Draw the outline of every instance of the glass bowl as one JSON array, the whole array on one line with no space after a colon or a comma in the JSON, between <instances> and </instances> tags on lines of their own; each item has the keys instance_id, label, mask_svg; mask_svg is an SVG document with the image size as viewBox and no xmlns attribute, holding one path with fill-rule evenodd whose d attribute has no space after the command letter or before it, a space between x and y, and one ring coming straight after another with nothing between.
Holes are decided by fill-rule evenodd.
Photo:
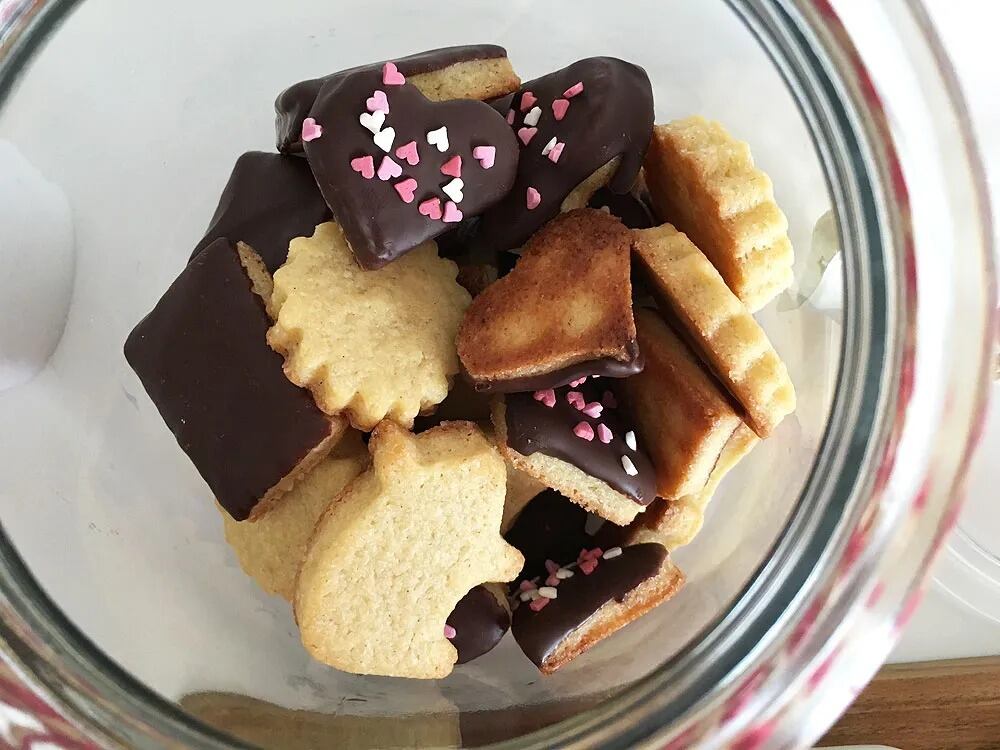
<instances>
[{"instance_id":1,"label":"glass bowl","mask_svg":"<svg viewBox=\"0 0 1000 750\"><path fill-rule=\"evenodd\" d=\"M916 603L929 565L956 516L963 472L982 424L995 303L989 218L981 169L960 93L921 5L897 0L860 4L799 0L637 0L623 7L589 0L543 3L343 3L216 0L138 3L121 0L0 0L0 312L0 455L3 461L0 614L3 654L29 684L103 746L138 748L312 747L323 741L342 747L804 747L821 734L879 666ZM786 362L798 392L798 409L725 480L698 539L674 555L689 579L682 593L551 677L540 677L509 638L489 654L435 683L352 676L313 663L301 648L288 605L262 593L240 572L206 488L162 424L121 354L122 341L182 267L200 236L237 154L272 147L273 96L290 83L360 63L447 44L502 43L524 80L593 54L611 54L643 64L653 81L657 122L696 113L717 119L752 146L757 161L773 178L797 253L795 286L757 316Z\"/></svg>"}]
</instances>

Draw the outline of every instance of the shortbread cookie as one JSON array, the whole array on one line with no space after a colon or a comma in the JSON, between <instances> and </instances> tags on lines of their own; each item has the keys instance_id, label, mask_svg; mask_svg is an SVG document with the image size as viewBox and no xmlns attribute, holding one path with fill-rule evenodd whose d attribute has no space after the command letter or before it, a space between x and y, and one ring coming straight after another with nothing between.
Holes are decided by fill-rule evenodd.
<instances>
[{"instance_id":1,"label":"shortbread cookie","mask_svg":"<svg viewBox=\"0 0 1000 750\"><path fill-rule=\"evenodd\" d=\"M254 293L238 249L226 239L219 239L204 249L180 274L149 314L131 331L123 351L161 416L223 507L236 520L261 517L294 483L296 479L327 455L343 432L347 422L320 412L307 391L289 382L282 371L281 357L267 346L266 333L271 323L262 300Z\"/></svg>"},{"instance_id":2,"label":"shortbread cookie","mask_svg":"<svg viewBox=\"0 0 1000 750\"><path fill-rule=\"evenodd\" d=\"M292 241L288 261L274 276L273 306L277 321L268 334L268 342L286 357L285 371L291 381L311 389L321 409L329 414L344 413L355 427L368 431L385 416L409 427L417 414L441 402L448 395L449 379L459 370L454 341L463 314L471 298L455 281L456 269L454 262L438 258L432 241L382 270L365 272L356 265L340 227L332 222L318 226L313 236Z\"/></svg>"},{"instance_id":3,"label":"shortbread cookie","mask_svg":"<svg viewBox=\"0 0 1000 750\"><path fill-rule=\"evenodd\" d=\"M717 381L706 372L700 361L653 310L637 309L635 313L640 345L646 360L645 370L623 383L641 437L656 471L656 494L664 498L676 498L699 492L705 487L725 445L743 422Z\"/></svg>"},{"instance_id":4,"label":"shortbread cookie","mask_svg":"<svg viewBox=\"0 0 1000 750\"><path fill-rule=\"evenodd\" d=\"M316 225L331 219L331 212L317 186L307 163L299 158L277 154L252 151L240 156L224 189L204 237L192 253L191 258L217 239L224 237L234 242L244 242L261 257L269 273L273 273L286 261L289 242L295 237L311 235Z\"/></svg>"},{"instance_id":5,"label":"shortbread cookie","mask_svg":"<svg viewBox=\"0 0 1000 750\"><path fill-rule=\"evenodd\" d=\"M384 68L334 75L324 83L306 121L305 154L318 185L362 268L377 269L452 228L465 217L474 217L506 195L514 181L519 152L514 135L501 116L487 103L465 99L431 102L388 62Z\"/></svg>"},{"instance_id":6,"label":"shortbread cookie","mask_svg":"<svg viewBox=\"0 0 1000 750\"><path fill-rule=\"evenodd\" d=\"M647 182L657 214L690 237L716 267L732 291L754 313L792 283L793 250L787 234L787 220L775 202L771 179L755 166L748 144L736 140L718 123L697 116L656 126L645 162Z\"/></svg>"},{"instance_id":7,"label":"shortbread cookie","mask_svg":"<svg viewBox=\"0 0 1000 750\"><path fill-rule=\"evenodd\" d=\"M319 661L353 673L440 679L450 673L458 654L445 636L445 621L463 596L479 583L512 580L523 565L523 557L498 535L504 500L505 469L500 455L476 426L468 422L447 423L416 436L387 420L376 427L368 444L374 466L353 481L328 508L317 525L299 573L294 609L305 648Z\"/></svg>"},{"instance_id":8,"label":"shortbread cookie","mask_svg":"<svg viewBox=\"0 0 1000 750\"><path fill-rule=\"evenodd\" d=\"M489 583L476 586L460 599L446 621L446 636L458 652L457 664L463 664L473 660L493 649L510 628L511 611L506 595L506 586L502 584Z\"/></svg>"},{"instance_id":9,"label":"shortbread cookie","mask_svg":"<svg viewBox=\"0 0 1000 750\"><path fill-rule=\"evenodd\" d=\"M425 96L432 101L445 101L453 99L476 99L486 101L509 94L520 86L520 80L513 69L504 48L493 45L471 45L442 48L423 52L394 60L397 70ZM386 60L323 77L300 82L283 91L275 100L277 142L278 150L284 152L301 152L303 144L301 138L303 121L309 114L320 90L327 81L337 75L364 70L382 70Z\"/></svg>"},{"instance_id":10,"label":"shortbread cookie","mask_svg":"<svg viewBox=\"0 0 1000 750\"><path fill-rule=\"evenodd\" d=\"M557 387L591 374L623 377L641 370L631 305L630 254L631 234L617 218L593 209L581 209L558 216L530 239L513 271L487 288L470 306L459 330L457 347L464 371L480 391L511 392Z\"/></svg>"},{"instance_id":11,"label":"shortbread cookie","mask_svg":"<svg viewBox=\"0 0 1000 750\"><path fill-rule=\"evenodd\" d=\"M575 206L583 206L605 181L613 192L625 193L633 186L648 145L653 122L652 92L645 70L620 59L597 57L578 61L565 68L522 85L517 93L492 103L505 116L518 137L521 151L514 187L505 198L484 213L476 242L500 251L521 247L531 235L559 213L567 197L583 183L588 183ZM598 172L610 162L618 165Z\"/></svg>"},{"instance_id":12,"label":"shortbread cookie","mask_svg":"<svg viewBox=\"0 0 1000 750\"><path fill-rule=\"evenodd\" d=\"M705 510L722 480L760 440L752 430L744 424L738 427L722 451L705 485L699 492L675 499L666 500L659 498L632 524L625 539L626 543L657 542L672 550L690 543L702 528Z\"/></svg>"},{"instance_id":13,"label":"shortbread cookie","mask_svg":"<svg viewBox=\"0 0 1000 750\"><path fill-rule=\"evenodd\" d=\"M603 527L594 535L588 533L587 513L553 492L545 492L533 501L505 537L525 554L525 567L511 591L515 605L512 631L520 647L543 673L550 674L612 633L672 596L683 584L683 575L669 559L666 548L656 542L622 547L614 538L624 538L626 530L611 526L608 534Z\"/></svg>"},{"instance_id":14,"label":"shortbread cookie","mask_svg":"<svg viewBox=\"0 0 1000 750\"><path fill-rule=\"evenodd\" d=\"M627 412L619 403L621 397L613 379L591 379L566 387L529 393L512 393L495 402L493 420L501 450L514 467L555 489L588 510L616 524L627 525L655 496L655 473Z\"/></svg>"},{"instance_id":15,"label":"shortbread cookie","mask_svg":"<svg viewBox=\"0 0 1000 750\"><path fill-rule=\"evenodd\" d=\"M235 552L241 567L265 592L280 596L291 601L294 595L297 572L316 522L328 505L367 465L368 454L359 432L349 431L338 443L331 453L295 484L293 488L280 499L268 514L256 521L235 521L228 513L222 512L226 540Z\"/></svg>"},{"instance_id":16,"label":"shortbread cookie","mask_svg":"<svg viewBox=\"0 0 1000 750\"><path fill-rule=\"evenodd\" d=\"M661 300L719 379L745 411L746 421L760 437L766 437L783 418L795 409L795 392L786 368L758 323L728 287L719 273L700 250L682 233L669 224L654 228L635 231L633 246Z\"/></svg>"}]
</instances>

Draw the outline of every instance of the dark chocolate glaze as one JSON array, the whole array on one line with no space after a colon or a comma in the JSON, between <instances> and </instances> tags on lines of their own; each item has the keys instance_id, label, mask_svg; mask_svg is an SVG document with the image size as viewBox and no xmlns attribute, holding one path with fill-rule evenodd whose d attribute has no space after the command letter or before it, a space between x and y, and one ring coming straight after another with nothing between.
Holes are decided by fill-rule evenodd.
<instances>
[{"instance_id":1,"label":"dark chocolate glaze","mask_svg":"<svg viewBox=\"0 0 1000 750\"><path fill-rule=\"evenodd\" d=\"M221 238L204 249L179 275L150 313L133 329L124 346L125 355L176 440L212 489L220 504L237 520L245 520L261 497L299 464L306 455L331 432L331 421L318 410L309 392L292 384L283 373L283 359L264 340L271 322L258 295L253 292L234 245Z\"/></svg>"},{"instance_id":2,"label":"dark chocolate glaze","mask_svg":"<svg viewBox=\"0 0 1000 750\"><path fill-rule=\"evenodd\" d=\"M612 599L619 603L640 584L657 574L667 556L667 550L661 544L645 543L624 548L620 556L608 560L602 559L589 576L577 569L574 576L561 581L557 588L558 596L537 613L524 604L519 605L513 615L511 629L518 644L529 659L540 667L564 639L588 620L595 612Z\"/></svg>"},{"instance_id":3,"label":"dark chocolate glaze","mask_svg":"<svg viewBox=\"0 0 1000 750\"><path fill-rule=\"evenodd\" d=\"M545 560L550 559L562 564L574 561L582 548L593 548L592 538L586 534L587 511L551 488L534 497L522 511L504 536L506 541L520 551L525 559L524 567L511 586L515 592L520 580L546 576Z\"/></svg>"},{"instance_id":4,"label":"dark chocolate glaze","mask_svg":"<svg viewBox=\"0 0 1000 750\"><path fill-rule=\"evenodd\" d=\"M629 229L645 229L657 225L651 209L643 200L632 193L617 194L606 187L601 187L590 199L588 206L597 209L607 207L612 215L618 217Z\"/></svg>"},{"instance_id":5,"label":"dark chocolate glaze","mask_svg":"<svg viewBox=\"0 0 1000 750\"><path fill-rule=\"evenodd\" d=\"M582 377L596 375L600 377L617 378L625 378L641 372L644 367L645 362L636 342L632 342L632 357L627 363L610 357L581 362L538 375L475 383L474 388L480 393L509 393L534 391L540 389L561 387ZM463 376L469 378L463 367Z\"/></svg>"},{"instance_id":6,"label":"dark chocolate glaze","mask_svg":"<svg viewBox=\"0 0 1000 750\"><path fill-rule=\"evenodd\" d=\"M550 408L535 399L532 393L513 393L505 396L505 416L508 446L524 456L539 452L568 462L644 506L655 498L655 474L649 458L643 450L631 450L624 441L626 431L636 431L626 409L622 389L617 387L615 378L589 379L577 388L565 386L555 390L556 404ZM599 418L589 417L567 401L567 392L580 391L587 403L601 402L605 391L611 391L618 404L617 408L604 408ZM588 441L575 435L572 429L580 422L588 422L596 433L593 440ZM596 435L598 423L604 423L611 431L613 436L609 444L601 443ZM639 472L634 476L628 476L621 462L622 455L627 455Z\"/></svg>"},{"instance_id":7,"label":"dark chocolate glaze","mask_svg":"<svg viewBox=\"0 0 1000 750\"><path fill-rule=\"evenodd\" d=\"M259 254L270 272L274 273L286 260L289 242L295 237L312 236L315 226L331 219L331 213L316 184L311 171L304 160L278 154L253 151L243 154L237 161L204 236L191 255L191 260L215 240L225 237L235 242L244 242Z\"/></svg>"},{"instance_id":8,"label":"dark chocolate glaze","mask_svg":"<svg viewBox=\"0 0 1000 750\"><path fill-rule=\"evenodd\" d=\"M488 652L498 644L510 627L510 612L498 601L496 596L485 586L479 585L470 590L458 603L445 622L456 630L456 635L451 641L458 651L458 664L466 663Z\"/></svg>"},{"instance_id":9,"label":"dark chocolate glaze","mask_svg":"<svg viewBox=\"0 0 1000 750\"><path fill-rule=\"evenodd\" d=\"M526 83L514 94L494 101L493 106L505 116L512 107L516 114L512 130L519 130L528 111L521 112L522 94L530 90L542 111L536 133L527 146L522 146L516 181L507 197L483 214L476 242L501 251L519 247L539 228L558 214L562 203L569 193L600 167L620 155L621 161L608 186L613 193L626 193L635 182L651 136L653 121L653 105L651 88L646 72L640 67L609 56L581 60L561 70ZM584 83L584 91L571 98L568 110L560 122L554 118L552 102L563 97L563 92L578 82ZM566 145L557 163L542 155L542 150L553 136ZM526 209L526 192L532 186L540 193L541 202L534 210Z\"/></svg>"},{"instance_id":10,"label":"dark chocolate glaze","mask_svg":"<svg viewBox=\"0 0 1000 750\"><path fill-rule=\"evenodd\" d=\"M301 153L303 145L300 138L303 120L307 117L320 90L327 81L335 76L367 70L381 70L386 60L353 68L319 78L298 82L279 94L275 101L277 150L287 153ZM506 49L495 45L467 45L442 48L422 52L394 60L398 70L405 76L418 75L441 69L458 63L507 57Z\"/></svg>"},{"instance_id":11,"label":"dark chocolate glaze","mask_svg":"<svg viewBox=\"0 0 1000 750\"><path fill-rule=\"evenodd\" d=\"M452 229L454 225L419 214L418 205L427 198L439 198L442 206L450 199L439 189L453 178L440 172L441 166L457 154L462 160L463 199L457 206L466 217L479 213L506 195L514 179L518 155L514 136L504 120L490 105L475 100L428 101L413 84L384 85L381 69L334 76L326 81L309 114L324 128L324 135L305 144L305 152L316 181L362 268L377 269L423 242ZM359 123L359 116L367 111L366 101L376 89L386 92L390 111L382 128L394 127L395 139L388 155L375 145L372 133ZM372 155L376 169L386 155L402 167L401 176L384 181L375 176L368 180L352 169L352 158ZM487 144L496 147L495 164L487 170L471 155L474 147ZM443 153L427 142L427 132L446 125L450 147ZM410 177L418 182L414 202L406 204L392 185ZM413 166L395 155L395 149L411 141L416 141L420 162Z\"/></svg>"}]
</instances>

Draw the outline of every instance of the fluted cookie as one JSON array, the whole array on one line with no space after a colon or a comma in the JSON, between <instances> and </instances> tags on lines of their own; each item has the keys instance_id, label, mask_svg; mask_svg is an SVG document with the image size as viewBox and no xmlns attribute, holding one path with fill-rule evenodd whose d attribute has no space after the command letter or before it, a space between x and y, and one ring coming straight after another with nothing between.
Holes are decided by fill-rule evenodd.
<instances>
[{"instance_id":1,"label":"fluted cookie","mask_svg":"<svg viewBox=\"0 0 1000 750\"><path fill-rule=\"evenodd\" d=\"M455 281L456 264L438 257L432 241L378 271L365 271L357 266L341 230L334 222L318 226L312 237L293 239L287 263L274 275L273 307L277 320L268 333L268 342L286 357L285 371L291 381L312 391L320 408L329 415L343 412L358 429L369 430L385 417L409 427L419 412L426 411L447 397L450 378L459 371L454 339L470 297Z\"/></svg>"},{"instance_id":2,"label":"fluted cookie","mask_svg":"<svg viewBox=\"0 0 1000 750\"><path fill-rule=\"evenodd\" d=\"M304 645L311 655L329 665L355 673L440 679L451 672L458 653L445 634L446 621L458 603L473 587L485 582L513 580L523 565L523 557L499 535L506 472L501 456L477 427L469 422L450 422L415 436L388 420L374 430L369 445L373 467L353 481L327 509L317 526L300 569L294 607Z\"/></svg>"},{"instance_id":3,"label":"fluted cookie","mask_svg":"<svg viewBox=\"0 0 1000 750\"><path fill-rule=\"evenodd\" d=\"M793 250L787 234L787 219L774 201L773 186L768 176L756 167L747 144L736 140L718 123L697 116L655 126L645 162L645 174L654 205L661 219L670 222L692 239L718 270L736 296L754 313L792 282Z\"/></svg>"}]
</instances>

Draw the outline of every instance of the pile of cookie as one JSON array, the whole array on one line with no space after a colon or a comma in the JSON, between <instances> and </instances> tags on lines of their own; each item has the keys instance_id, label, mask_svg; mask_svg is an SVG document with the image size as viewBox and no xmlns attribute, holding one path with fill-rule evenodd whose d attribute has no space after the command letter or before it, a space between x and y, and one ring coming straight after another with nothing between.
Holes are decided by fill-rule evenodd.
<instances>
[{"instance_id":1,"label":"pile of cookie","mask_svg":"<svg viewBox=\"0 0 1000 750\"><path fill-rule=\"evenodd\" d=\"M363 66L293 85L276 98L277 153L250 152L239 157L207 230L182 272L126 341L125 354L165 422L216 496L228 539L244 568L265 590L291 601L304 646L318 660L349 672L437 679L493 648L508 631L541 672L549 674L678 591L684 578L669 554L697 534L706 504L724 475L795 407L795 394L784 365L752 315L791 282L792 249L768 177L755 167L747 146L699 116L654 127L651 85L642 67L613 58L590 58L522 84L501 47L484 45L442 49Z\"/></svg>"}]
</instances>

